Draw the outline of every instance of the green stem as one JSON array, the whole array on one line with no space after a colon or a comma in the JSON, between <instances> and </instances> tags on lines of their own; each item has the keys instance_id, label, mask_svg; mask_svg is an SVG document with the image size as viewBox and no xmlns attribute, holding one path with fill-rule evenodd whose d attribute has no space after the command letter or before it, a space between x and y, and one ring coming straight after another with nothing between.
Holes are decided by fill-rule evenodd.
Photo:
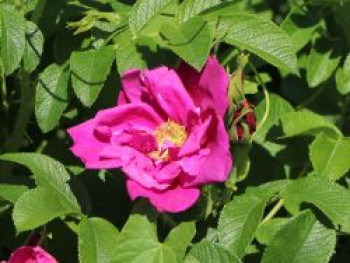
<instances>
[{"instance_id":1,"label":"green stem","mask_svg":"<svg viewBox=\"0 0 350 263\"><path fill-rule=\"evenodd\" d=\"M338 126L341 131L343 127L346 120L347 110L348 112L348 107L350 103L350 95L347 95L345 98L341 109L340 118L338 122Z\"/></svg>"},{"instance_id":2,"label":"green stem","mask_svg":"<svg viewBox=\"0 0 350 263\"><path fill-rule=\"evenodd\" d=\"M226 67L234 57L234 56L238 54L238 53L237 49L233 48L232 48L223 59L221 65L222 63L223 67Z\"/></svg>"},{"instance_id":3,"label":"green stem","mask_svg":"<svg viewBox=\"0 0 350 263\"><path fill-rule=\"evenodd\" d=\"M284 203L284 199L280 199L276 204L270 211L266 217L262 220L261 224L263 224L271 220L277 213L282 207Z\"/></svg>"},{"instance_id":4,"label":"green stem","mask_svg":"<svg viewBox=\"0 0 350 263\"><path fill-rule=\"evenodd\" d=\"M307 106L320 96L326 87L327 86L327 82L325 82L322 86L317 89L316 92L315 92L307 99L296 107L297 110L300 110L306 107Z\"/></svg>"},{"instance_id":5,"label":"green stem","mask_svg":"<svg viewBox=\"0 0 350 263\"><path fill-rule=\"evenodd\" d=\"M29 74L21 70L20 74L21 92L21 102L19 111L16 120L13 132L6 143L4 148L6 152L13 152L17 151L20 147L22 142L23 136L29 122L34 109L34 96L35 92L30 86Z\"/></svg>"},{"instance_id":6,"label":"green stem","mask_svg":"<svg viewBox=\"0 0 350 263\"><path fill-rule=\"evenodd\" d=\"M258 81L261 86L262 87L265 98L266 104L265 112L261 121L258 125L256 130L259 130L264 124L267 121L270 110L270 99L267 88L259 73L256 68L251 61L248 61L248 63L253 72L254 72L256 80ZM253 134L252 138L254 136Z\"/></svg>"},{"instance_id":7,"label":"green stem","mask_svg":"<svg viewBox=\"0 0 350 263\"><path fill-rule=\"evenodd\" d=\"M6 79L4 66L2 61L0 57L0 68L1 76L0 74L1 80L1 88L2 102L2 106L6 117L7 117L9 109L9 105L7 99L7 92Z\"/></svg>"}]
</instances>

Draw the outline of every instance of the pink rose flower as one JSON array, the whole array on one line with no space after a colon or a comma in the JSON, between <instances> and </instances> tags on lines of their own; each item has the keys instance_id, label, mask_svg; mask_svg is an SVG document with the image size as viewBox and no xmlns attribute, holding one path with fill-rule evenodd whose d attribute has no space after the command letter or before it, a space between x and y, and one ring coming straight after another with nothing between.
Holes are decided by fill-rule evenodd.
<instances>
[{"instance_id":1,"label":"pink rose flower","mask_svg":"<svg viewBox=\"0 0 350 263\"><path fill-rule=\"evenodd\" d=\"M22 246L14 251L11 256L8 262L9 263L57 263L57 260L53 257L47 252L39 246L32 247L30 246Z\"/></svg>"},{"instance_id":2,"label":"pink rose flower","mask_svg":"<svg viewBox=\"0 0 350 263\"><path fill-rule=\"evenodd\" d=\"M164 66L155 69L142 71L137 69L126 72L122 78L123 90L119 93L118 106L98 112L94 118L67 130L74 141L72 152L82 160L88 169L105 169L121 167L127 176L126 184L128 192L132 200L141 197L147 198L159 211L172 212L178 212L183 211L194 205L199 197L201 185L216 182L222 182L226 180L230 171L232 163L229 147L229 137L224 125L224 116L229 104L227 92L229 79L224 69L214 57L210 57L200 74L183 62L177 71Z\"/></svg>"}]
</instances>

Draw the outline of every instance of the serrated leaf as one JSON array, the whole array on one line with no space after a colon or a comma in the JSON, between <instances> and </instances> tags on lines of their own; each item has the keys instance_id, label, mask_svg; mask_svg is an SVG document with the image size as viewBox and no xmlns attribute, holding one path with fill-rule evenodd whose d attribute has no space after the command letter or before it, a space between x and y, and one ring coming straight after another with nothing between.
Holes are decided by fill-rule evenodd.
<instances>
[{"instance_id":1,"label":"serrated leaf","mask_svg":"<svg viewBox=\"0 0 350 263\"><path fill-rule=\"evenodd\" d=\"M0 197L12 203L15 203L21 195L28 191L28 187L24 185L5 184L1 183L0 184Z\"/></svg>"},{"instance_id":2,"label":"serrated leaf","mask_svg":"<svg viewBox=\"0 0 350 263\"><path fill-rule=\"evenodd\" d=\"M284 225L280 231L275 235L270 244L265 251L262 260L263 263L295 262L312 263L327 263L329 260L335 248L336 240L336 231L325 227L319 222L315 218L311 211L306 211L297 216Z\"/></svg>"},{"instance_id":3,"label":"serrated leaf","mask_svg":"<svg viewBox=\"0 0 350 263\"><path fill-rule=\"evenodd\" d=\"M306 75L308 84L311 88L315 88L328 79L332 74L338 65L340 61L341 57L337 50L337 44L330 42L323 38L318 38L315 43L308 58L307 67L307 73Z\"/></svg>"},{"instance_id":4,"label":"serrated leaf","mask_svg":"<svg viewBox=\"0 0 350 263\"><path fill-rule=\"evenodd\" d=\"M167 237L164 242L164 244L171 247L177 254L179 259L182 260L184 257L187 249L191 243L191 241L195 235L196 233L196 228L194 222L184 222L179 225L171 231Z\"/></svg>"},{"instance_id":5,"label":"serrated leaf","mask_svg":"<svg viewBox=\"0 0 350 263\"><path fill-rule=\"evenodd\" d=\"M28 230L36 228L48 222L57 217L66 215L70 213L75 212L64 200L61 201L59 196L53 194L51 189L42 187L38 187L38 188L28 191L21 195L15 204L13 214L13 219L18 233Z\"/></svg>"},{"instance_id":6,"label":"serrated leaf","mask_svg":"<svg viewBox=\"0 0 350 263\"><path fill-rule=\"evenodd\" d=\"M225 16L219 20L218 31L226 36L222 39L229 44L234 45L257 55L278 68L282 69L295 74L299 74L298 71L297 58L295 52L295 48L288 34L275 24L273 22L255 15L247 14L240 14L238 13L231 16Z\"/></svg>"},{"instance_id":7,"label":"serrated leaf","mask_svg":"<svg viewBox=\"0 0 350 263\"><path fill-rule=\"evenodd\" d=\"M24 69L28 72L32 72L38 65L40 61L42 55L44 42L44 38L42 33L38 27L37 26L37 25L29 21L26 21L26 28L25 37L26 39L24 52L23 59L23 65Z\"/></svg>"},{"instance_id":8,"label":"serrated leaf","mask_svg":"<svg viewBox=\"0 0 350 263\"><path fill-rule=\"evenodd\" d=\"M343 67L339 68L338 69L336 73L336 87L339 92L343 95L345 95L349 93L350 91L350 54L348 54L345 60Z\"/></svg>"},{"instance_id":9,"label":"serrated leaf","mask_svg":"<svg viewBox=\"0 0 350 263\"><path fill-rule=\"evenodd\" d=\"M139 31L154 17L173 0L138 0L131 10L129 18L129 26L130 28L133 33L137 33Z\"/></svg>"},{"instance_id":10,"label":"serrated leaf","mask_svg":"<svg viewBox=\"0 0 350 263\"><path fill-rule=\"evenodd\" d=\"M313 142L310 146L310 157L315 171L317 175L322 177L326 177L333 180L337 180L341 178L350 168L350 163L347 157L350 156L350 139L340 137L336 139L331 138L321 133Z\"/></svg>"},{"instance_id":11,"label":"serrated leaf","mask_svg":"<svg viewBox=\"0 0 350 263\"><path fill-rule=\"evenodd\" d=\"M169 22L164 24L161 29L161 35L165 41L165 45L189 64L191 65L199 71L201 70L206 61L210 51L211 41L211 35L210 30L206 22L199 17L196 17L189 20L185 23L179 26L174 23Z\"/></svg>"},{"instance_id":12,"label":"serrated leaf","mask_svg":"<svg viewBox=\"0 0 350 263\"><path fill-rule=\"evenodd\" d=\"M308 176L308 177L299 179L291 182L280 195L285 199L286 203L291 203L294 207L298 207L302 202L312 204L322 211L325 215L335 223L340 225L349 226L350 220L350 209L349 205L350 199L350 194L349 190L326 178L317 176Z\"/></svg>"},{"instance_id":13,"label":"serrated leaf","mask_svg":"<svg viewBox=\"0 0 350 263\"><path fill-rule=\"evenodd\" d=\"M285 19L281 24L281 28L285 30L289 35L293 42L295 47L295 51L299 51L301 49L311 40L314 33L319 26L319 20L317 16L314 16L306 11L298 7L292 9Z\"/></svg>"},{"instance_id":14,"label":"serrated leaf","mask_svg":"<svg viewBox=\"0 0 350 263\"><path fill-rule=\"evenodd\" d=\"M181 4L178 9L177 16L178 21L181 23L185 22L196 15L208 9L217 5L221 4L223 2L220 0L184 0Z\"/></svg>"},{"instance_id":15,"label":"serrated leaf","mask_svg":"<svg viewBox=\"0 0 350 263\"><path fill-rule=\"evenodd\" d=\"M68 95L67 95L69 75L69 70L61 67L55 64L52 64L45 69L43 73L41 73L39 77L38 82L36 89L35 110L35 115L39 126L41 130L45 133L50 131L56 127L59 123L60 118L64 111L68 103Z\"/></svg>"},{"instance_id":16,"label":"serrated leaf","mask_svg":"<svg viewBox=\"0 0 350 263\"><path fill-rule=\"evenodd\" d=\"M214 262L227 263L236 263L241 262L238 258L232 255L226 250L222 247L217 244L205 241L200 243L193 246L190 251L186 257L184 262L187 263L210 263Z\"/></svg>"},{"instance_id":17,"label":"serrated leaf","mask_svg":"<svg viewBox=\"0 0 350 263\"><path fill-rule=\"evenodd\" d=\"M257 197L253 195L243 195L234 198L231 202L224 206L224 208L220 216L218 226L219 240L221 245L239 258L243 257L248 247L252 241L264 211L266 199Z\"/></svg>"},{"instance_id":18,"label":"serrated leaf","mask_svg":"<svg viewBox=\"0 0 350 263\"><path fill-rule=\"evenodd\" d=\"M118 231L111 223L101 218L85 218L80 222L79 227L79 262L84 263L103 263L110 262L114 255L115 249L117 245Z\"/></svg>"},{"instance_id":19,"label":"serrated leaf","mask_svg":"<svg viewBox=\"0 0 350 263\"><path fill-rule=\"evenodd\" d=\"M41 154L31 153L14 153L12 154L8 154L0 155L0 160L4 160L14 162L26 166L34 175L36 183L39 187L42 187L50 190L50 194L59 197L60 202L69 208L70 212L75 213L80 213L80 207L67 182L71 178L63 165L57 161L47 156Z\"/></svg>"},{"instance_id":20,"label":"serrated leaf","mask_svg":"<svg viewBox=\"0 0 350 263\"><path fill-rule=\"evenodd\" d=\"M330 122L320 115L314 113L309 111L303 110L304 111L293 112L286 114L281 117L281 121L285 137L290 137L300 135L316 135L320 132L324 132L328 135L335 137L341 136L341 132L339 130L334 124Z\"/></svg>"},{"instance_id":21,"label":"serrated leaf","mask_svg":"<svg viewBox=\"0 0 350 263\"><path fill-rule=\"evenodd\" d=\"M25 22L21 15L13 8L15 7L5 4L0 4L0 58L2 63L4 67L5 74L8 75L13 74L14 70L18 68L21 60L24 53L25 45Z\"/></svg>"},{"instance_id":22,"label":"serrated leaf","mask_svg":"<svg viewBox=\"0 0 350 263\"><path fill-rule=\"evenodd\" d=\"M89 107L95 102L101 90L106 79L110 72L110 69L115 58L115 52L113 48L109 46L102 48L98 50L92 50L77 52L73 52L70 59L70 66L72 77L72 82L75 93L80 100L84 105Z\"/></svg>"},{"instance_id":23,"label":"serrated leaf","mask_svg":"<svg viewBox=\"0 0 350 263\"><path fill-rule=\"evenodd\" d=\"M255 236L259 243L265 245L269 245L274 236L279 232L279 230L290 220L287 218L272 218L271 220L259 225L259 228L258 228Z\"/></svg>"},{"instance_id":24,"label":"serrated leaf","mask_svg":"<svg viewBox=\"0 0 350 263\"><path fill-rule=\"evenodd\" d=\"M120 263L128 262L139 263L170 263L181 262L181 260L177 254L179 248L177 244L173 249L172 244L168 245L165 243L159 243L157 235L156 226L148 220L146 216L135 214L130 216L130 217L123 229L118 238L118 242L113 263Z\"/></svg>"}]
</instances>

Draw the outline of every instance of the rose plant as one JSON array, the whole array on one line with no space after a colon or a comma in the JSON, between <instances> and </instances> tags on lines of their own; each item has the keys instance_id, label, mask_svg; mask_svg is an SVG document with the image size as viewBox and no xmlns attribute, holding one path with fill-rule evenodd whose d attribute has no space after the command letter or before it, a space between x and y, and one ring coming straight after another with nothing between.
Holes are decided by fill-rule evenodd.
<instances>
[{"instance_id":1,"label":"rose plant","mask_svg":"<svg viewBox=\"0 0 350 263\"><path fill-rule=\"evenodd\" d=\"M350 129L349 122L350 65L349 2L339 0L255 1L161 0L54 0L0 0L0 262L17 263L79 262L83 263L144 262L264 262L349 262L350 197L349 184Z\"/></svg>"}]
</instances>

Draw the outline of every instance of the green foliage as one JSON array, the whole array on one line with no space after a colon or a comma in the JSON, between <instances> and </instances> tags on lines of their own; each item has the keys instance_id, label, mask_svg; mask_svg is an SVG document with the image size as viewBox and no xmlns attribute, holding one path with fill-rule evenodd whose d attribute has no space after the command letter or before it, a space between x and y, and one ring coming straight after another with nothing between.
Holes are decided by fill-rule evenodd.
<instances>
[{"instance_id":1,"label":"green foliage","mask_svg":"<svg viewBox=\"0 0 350 263\"><path fill-rule=\"evenodd\" d=\"M68 104L68 99L67 88L69 77L69 72L67 68L61 67L55 64L52 64L46 68L44 72L40 75L36 89L35 113L37 121L39 126L43 132L48 132L55 128L59 123L60 118Z\"/></svg>"},{"instance_id":2,"label":"green foliage","mask_svg":"<svg viewBox=\"0 0 350 263\"><path fill-rule=\"evenodd\" d=\"M333 252L336 241L336 235L335 230L329 229L324 226L319 222L315 218L311 211L306 211L293 218L283 225L282 227L273 238L263 254L262 262L268 263L283 262L328 262Z\"/></svg>"},{"instance_id":3,"label":"green foliage","mask_svg":"<svg viewBox=\"0 0 350 263\"><path fill-rule=\"evenodd\" d=\"M73 52L70 61L70 68L72 76L72 82L75 93L82 103L86 106L91 106L96 100L106 79L109 74L111 66L115 58L114 50L110 47L103 47L99 50L93 50L77 52Z\"/></svg>"},{"instance_id":4,"label":"green foliage","mask_svg":"<svg viewBox=\"0 0 350 263\"><path fill-rule=\"evenodd\" d=\"M77 263L150 262L154 263L259 262L348 262L350 238L350 183L349 179L350 133L350 2L346 0L279 1L247 0L100 0L96 1L70 0L0 0L0 262L7 261L13 250L28 243L39 232L41 236L40 245L61 262ZM181 213L168 214L149 209L147 201L130 201L123 172L117 169L97 170L86 169L70 151L73 143L66 130L96 116L99 110L115 107L125 72L132 69L153 69L163 65L176 69L183 60L200 73L209 56L215 56L231 78L230 93L238 94L225 116L225 127L230 134L233 166L227 181L203 186L199 201L190 209ZM238 126L245 134L252 133L248 139L237 140ZM186 83L193 90L197 79L193 78ZM198 103L197 92L192 93ZM216 174L215 166L210 172Z\"/></svg>"},{"instance_id":5,"label":"green foliage","mask_svg":"<svg viewBox=\"0 0 350 263\"><path fill-rule=\"evenodd\" d=\"M220 33L224 35L223 40L229 44L235 45L239 48L254 53L275 66L279 68L293 73L298 74L297 60L293 43L287 34L279 27L270 21L255 15L241 14L235 14L231 16L219 18L219 25L218 29Z\"/></svg>"},{"instance_id":6,"label":"green foliage","mask_svg":"<svg viewBox=\"0 0 350 263\"><path fill-rule=\"evenodd\" d=\"M79 225L79 258L80 262L88 263L89 262L99 263L104 262L109 262L114 255L117 240L118 236L118 230L109 222L103 219L99 218L84 218Z\"/></svg>"}]
</instances>

